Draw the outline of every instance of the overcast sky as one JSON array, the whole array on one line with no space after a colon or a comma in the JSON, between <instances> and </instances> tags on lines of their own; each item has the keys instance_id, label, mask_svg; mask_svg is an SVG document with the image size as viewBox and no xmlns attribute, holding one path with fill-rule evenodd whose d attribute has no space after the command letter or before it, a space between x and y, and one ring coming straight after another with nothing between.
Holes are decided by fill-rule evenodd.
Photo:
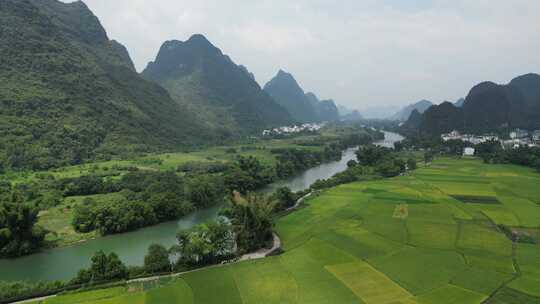
<instances>
[{"instance_id":1,"label":"overcast sky","mask_svg":"<svg viewBox=\"0 0 540 304\"><path fill-rule=\"evenodd\" d=\"M111 39L116 39L127 47L138 69L142 70L155 56L161 44L170 39L187 40L193 33L201 33L235 61L248 67L256 76L258 82L263 85L281 68L292 73L306 91L313 91L322 98L333 98L339 103L354 108L360 108L406 104L423 99L439 102L464 97L473 85L486 79L505 84L515 76L530 72L540 73L540 0L294 0L152 0L84 0L100 19Z\"/></svg>"}]
</instances>

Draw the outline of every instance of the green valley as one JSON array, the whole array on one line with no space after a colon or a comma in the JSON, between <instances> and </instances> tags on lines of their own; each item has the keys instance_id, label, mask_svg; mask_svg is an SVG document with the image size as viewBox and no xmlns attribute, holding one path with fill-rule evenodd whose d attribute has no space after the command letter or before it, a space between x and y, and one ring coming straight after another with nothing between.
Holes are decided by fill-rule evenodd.
<instances>
[{"instance_id":1,"label":"green valley","mask_svg":"<svg viewBox=\"0 0 540 304\"><path fill-rule=\"evenodd\" d=\"M136 283L108 291L91 292L55 297L42 303L72 303L70 299L76 296L79 303L358 303L539 303L540 267L539 229L540 211L538 203L540 175L527 168L509 165L487 165L476 159L441 158L407 175L386 180L346 184L326 190L309 200L303 208L277 220L276 229L282 240L284 254L264 259L213 267L183 274L168 282L162 282L147 291ZM535 241L525 243L504 233L507 228L516 235L527 234ZM458 199L463 196L481 198L473 201Z\"/></svg>"},{"instance_id":2,"label":"green valley","mask_svg":"<svg viewBox=\"0 0 540 304\"><path fill-rule=\"evenodd\" d=\"M336 1L102 0L0 0L0 304L393 304L540 304L540 87L539 0L503 1Z\"/></svg>"}]
</instances>

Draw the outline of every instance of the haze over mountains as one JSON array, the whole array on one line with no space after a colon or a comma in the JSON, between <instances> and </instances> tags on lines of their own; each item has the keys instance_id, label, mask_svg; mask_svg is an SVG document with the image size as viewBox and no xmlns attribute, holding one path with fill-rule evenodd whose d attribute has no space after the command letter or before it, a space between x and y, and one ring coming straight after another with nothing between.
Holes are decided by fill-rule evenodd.
<instances>
[{"instance_id":1,"label":"haze over mountains","mask_svg":"<svg viewBox=\"0 0 540 304\"><path fill-rule=\"evenodd\" d=\"M410 115L415 110L416 110L420 113L422 113L434 104L430 101L424 100L422 100L414 104L409 105L405 107L401 110L389 118L392 120L403 121L404 121L408 120Z\"/></svg>"},{"instance_id":2,"label":"haze over mountains","mask_svg":"<svg viewBox=\"0 0 540 304\"><path fill-rule=\"evenodd\" d=\"M212 128L221 129L225 138L235 133L251 133L261 129L273 126L291 124L293 120L285 108L279 105L259 87L253 76L245 67L237 65L212 44L203 35L194 35L185 42L175 40L164 42L154 62L150 62L141 75L145 78L155 82L167 89L175 101L196 113L198 118Z\"/></svg>"},{"instance_id":3,"label":"haze over mountains","mask_svg":"<svg viewBox=\"0 0 540 304\"><path fill-rule=\"evenodd\" d=\"M339 114L337 106L333 100L319 100L315 94L310 92L305 93L296 80L291 74L279 69L276 76L269 81L264 87L264 90L278 103L288 110L296 121L301 122L332 121L339 119Z\"/></svg>"}]
</instances>

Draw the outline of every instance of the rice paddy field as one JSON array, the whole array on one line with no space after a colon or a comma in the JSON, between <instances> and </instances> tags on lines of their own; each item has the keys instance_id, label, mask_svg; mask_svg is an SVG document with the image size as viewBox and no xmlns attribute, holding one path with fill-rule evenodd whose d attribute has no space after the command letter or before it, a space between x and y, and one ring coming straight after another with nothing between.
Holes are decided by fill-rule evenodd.
<instances>
[{"instance_id":1,"label":"rice paddy field","mask_svg":"<svg viewBox=\"0 0 540 304\"><path fill-rule=\"evenodd\" d=\"M422 304L471 303L540 303L540 246L537 241L540 224L540 175L527 168L502 165L487 165L476 159L459 159L440 158L428 167L423 167L408 175L392 179L343 185L326 191L308 201L305 207L278 220L276 230L282 239L284 254L265 259L209 268L184 274L178 278L149 288L130 286L55 297L42 303L180 303L184 304L239 303L311 303ZM499 229L499 224L536 238L536 243L513 242Z\"/></svg>"}]
</instances>

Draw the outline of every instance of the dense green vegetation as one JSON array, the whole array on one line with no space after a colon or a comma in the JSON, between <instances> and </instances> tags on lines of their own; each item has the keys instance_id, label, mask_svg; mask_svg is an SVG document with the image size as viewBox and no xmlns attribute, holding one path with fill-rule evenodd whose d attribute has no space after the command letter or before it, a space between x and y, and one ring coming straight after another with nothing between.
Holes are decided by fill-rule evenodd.
<instances>
[{"instance_id":1,"label":"dense green vegetation","mask_svg":"<svg viewBox=\"0 0 540 304\"><path fill-rule=\"evenodd\" d=\"M91 259L91 266L87 269L80 270L76 278L70 283L77 284L81 284L101 282L106 282L128 278L128 272L127 267L123 264L115 253L111 253L107 255L102 251L97 251Z\"/></svg>"},{"instance_id":2,"label":"dense green vegetation","mask_svg":"<svg viewBox=\"0 0 540 304\"><path fill-rule=\"evenodd\" d=\"M198 266L198 267L217 263L234 257L236 253L235 242L235 235L233 232L233 227L229 221L224 218L221 218L216 221L211 222L197 226L191 230L185 231L180 231L177 236L178 244L172 247L170 251L178 257L175 266L178 269L183 269Z\"/></svg>"},{"instance_id":3,"label":"dense green vegetation","mask_svg":"<svg viewBox=\"0 0 540 304\"><path fill-rule=\"evenodd\" d=\"M371 145L367 145L359 148L356 153L357 157L357 161L353 160L349 161L347 170L341 172L326 180L318 180L310 187L315 190L319 190L334 187L338 185L359 181L371 180L383 178L394 177L404 173L408 170L414 170L418 166L415 154L400 153L393 149Z\"/></svg>"},{"instance_id":4,"label":"dense green vegetation","mask_svg":"<svg viewBox=\"0 0 540 304\"><path fill-rule=\"evenodd\" d=\"M257 250L266 246L271 243L273 239L272 235L272 231L274 223L272 214L276 211L274 203L267 200L261 195L249 195L245 201L239 199L233 200L231 206L225 209L222 213L225 217L229 219L232 225L232 230L236 238L237 249L240 254Z\"/></svg>"},{"instance_id":5,"label":"dense green vegetation","mask_svg":"<svg viewBox=\"0 0 540 304\"><path fill-rule=\"evenodd\" d=\"M540 173L540 148L536 147L520 147L516 149L502 149L500 145L496 142L486 142L476 146L476 154L483 159L485 163L502 164L506 163L536 168Z\"/></svg>"},{"instance_id":6,"label":"dense green vegetation","mask_svg":"<svg viewBox=\"0 0 540 304\"><path fill-rule=\"evenodd\" d=\"M171 265L169 257L169 251L163 246L158 244L154 244L149 246L148 253L144 259L144 264L143 268L145 272L150 274L167 272L171 270Z\"/></svg>"},{"instance_id":7,"label":"dense green vegetation","mask_svg":"<svg viewBox=\"0 0 540 304\"><path fill-rule=\"evenodd\" d=\"M437 158L428 166L422 166L410 174L386 180L350 183L326 190L308 201L306 207L277 220L276 229L283 242L285 251L282 255L254 261L248 261L186 273L167 285L143 292L128 293L126 288L123 292L109 295L104 299L97 299L90 293L80 293L81 303L123 303L126 296L137 296L139 303L154 303L152 294L163 294L162 301L181 301L185 303L405 303L500 303L515 304L540 302L540 296L538 292L540 251L537 244L513 243L497 225L504 225L513 231L539 231L540 215L535 201L539 196L538 187L540 176L528 168L510 165L489 165L473 159ZM496 197L500 204L467 203L456 200L454 196ZM71 295L53 299L67 304Z\"/></svg>"},{"instance_id":8,"label":"dense green vegetation","mask_svg":"<svg viewBox=\"0 0 540 304\"><path fill-rule=\"evenodd\" d=\"M25 204L4 203L0 201L0 258L5 257L13 257L31 253L39 249L43 242L46 233L42 227L36 225L38 210L35 208Z\"/></svg>"},{"instance_id":9,"label":"dense green vegetation","mask_svg":"<svg viewBox=\"0 0 540 304\"><path fill-rule=\"evenodd\" d=\"M213 132L193 115L192 111L175 103L164 89L141 78L134 69L126 49L114 41L110 41L98 20L82 2L66 3L55 0L4 0L0 5L0 54L0 129L2 133L0 140L0 169L30 169L39 170L68 165L79 164L88 160L102 160L121 155L126 156L147 152L186 148L218 140Z\"/></svg>"},{"instance_id":10,"label":"dense green vegetation","mask_svg":"<svg viewBox=\"0 0 540 304\"><path fill-rule=\"evenodd\" d=\"M192 202L187 201L184 188L184 182L182 178L171 172L164 173L156 172L134 172L124 175L119 182L114 182L109 188L119 190L121 195L117 199L113 199L103 203L98 203L91 199L85 199L82 203L75 207L74 213L73 224L77 231L86 232L97 230L102 234L119 233L174 219L186 214L196 208L205 207L205 205L196 205ZM193 194L200 190L195 188L190 190Z\"/></svg>"}]
</instances>

